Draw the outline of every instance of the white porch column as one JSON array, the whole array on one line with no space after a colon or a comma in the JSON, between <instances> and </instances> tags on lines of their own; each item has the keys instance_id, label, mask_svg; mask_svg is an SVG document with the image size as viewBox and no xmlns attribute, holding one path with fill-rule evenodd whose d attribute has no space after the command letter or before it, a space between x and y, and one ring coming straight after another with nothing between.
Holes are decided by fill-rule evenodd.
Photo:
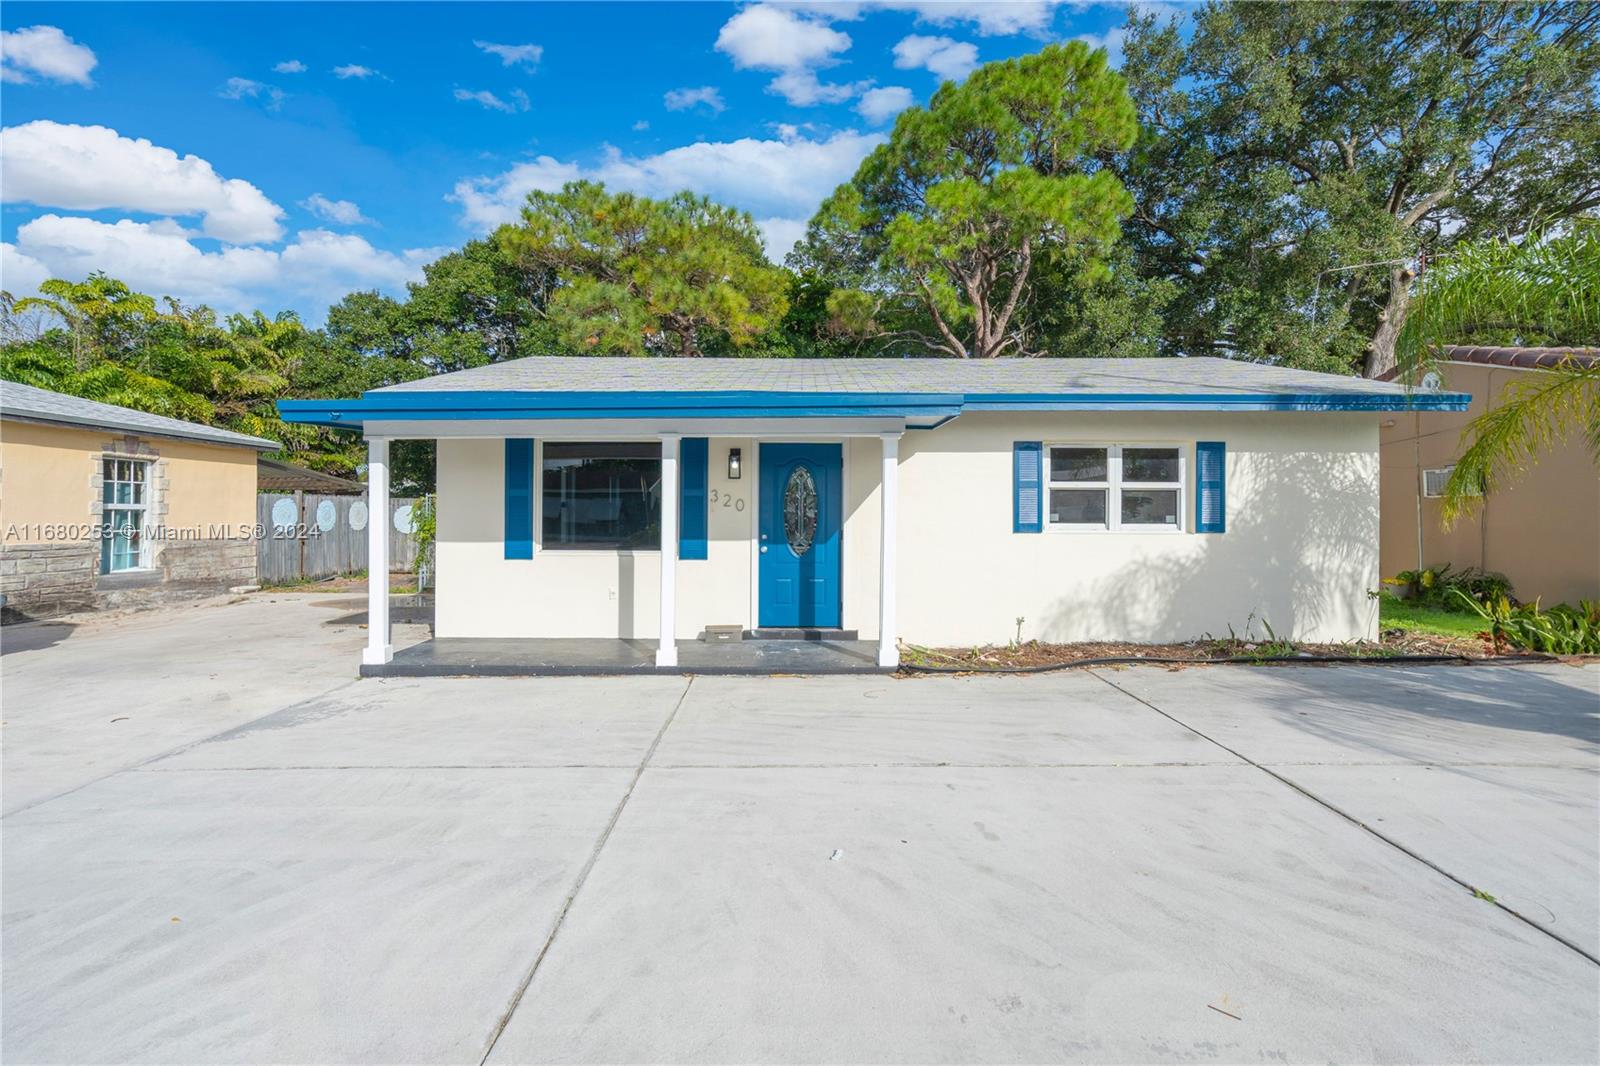
<instances>
[{"instance_id":1,"label":"white porch column","mask_svg":"<svg viewBox=\"0 0 1600 1066\"><path fill-rule=\"evenodd\" d=\"M392 660L389 615L389 442L388 438L369 438L368 481L368 643L363 651L362 662L368 665L381 665Z\"/></svg>"},{"instance_id":2,"label":"white porch column","mask_svg":"<svg viewBox=\"0 0 1600 1066\"><path fill-rule=\"evenodd\" d=\"M660 618L658 648L655 662L658 667L673 667L677 665L675 638L676 609L675 596L679 533L679 470L680 436L676 434L661 434L661 539L660 562Z\"/></svg>"},{"instance_id":3,"label":"white porch column","mask_svg":"<svg viewBox=\"0 0 1600 1066\"><path fill-rule=\"evenodd\" d=\"M878 662L881 668L898 669L897 624L896 612L897 580L898 446L900 433L881 433L882 459L881 483L880 612Z\"/></svg>"}]
</instances>

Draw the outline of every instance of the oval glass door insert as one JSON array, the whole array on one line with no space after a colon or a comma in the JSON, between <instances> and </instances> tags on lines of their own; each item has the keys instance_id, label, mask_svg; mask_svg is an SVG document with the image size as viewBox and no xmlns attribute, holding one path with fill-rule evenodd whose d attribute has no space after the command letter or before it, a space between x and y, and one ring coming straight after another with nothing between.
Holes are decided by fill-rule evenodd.
<instances>
[{"instance_id":1,"label":"oval glass door insert","mask_svg":"<svg viewBox=\"0 0 1600 1066\"><path fill-rule=\"evenodd\" d=\"M795 466L788 479L784 494L784 522L787 541L795 555L804 555L813 544L818 520L818 498L814 480L810 471L804 465Z\"/></svg>"}]
</instances>

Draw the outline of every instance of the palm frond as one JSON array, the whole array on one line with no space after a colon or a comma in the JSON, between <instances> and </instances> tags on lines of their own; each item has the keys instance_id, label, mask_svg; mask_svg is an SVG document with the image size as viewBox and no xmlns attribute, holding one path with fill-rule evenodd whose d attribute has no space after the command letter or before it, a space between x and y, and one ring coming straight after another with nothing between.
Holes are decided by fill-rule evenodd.
<instances>
[{"instance_id":1,"label":"palm frond","mask_svg":"<svg viewBox=\"0 0 1600 1066\"><path fill-rule=\"evenodd\" d=\"M1445 486L1440 513L1447 527L1476 510L1482 498L1508 476L1529 467L1540 453L1563 440L1575 429L1581 430L1596 462L1600 465L1600 364L1584 367L1570 360L1554 370L1531 374L1507 387L1501 404L1471 422L1463 432L1463 442L1470 441Z\"/></svg>"},{"instance_id":2,"label":"palm frond","mask_svg":"<svg viewBox=\"0 0 1600 1066\"><path fill-rule=\"evenodd\" d=\"M1600 343L1600 220L1580 219L1562 234L1535 234L1517 242L1494 239L1464 244L1423 274L1395 344L1401 381L1416 382L1444 345L1486 341L1528 346L1541 345L1574 346Z\"/></svg>"}]
</instances>

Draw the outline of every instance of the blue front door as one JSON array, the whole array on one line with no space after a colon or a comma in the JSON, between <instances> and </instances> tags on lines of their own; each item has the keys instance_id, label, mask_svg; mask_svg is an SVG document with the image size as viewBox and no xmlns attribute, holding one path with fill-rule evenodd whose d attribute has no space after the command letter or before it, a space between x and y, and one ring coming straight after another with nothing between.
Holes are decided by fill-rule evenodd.
<instances>
[{"instance_id":1,"label":"blue front door","mask_svg":"<svg viewBox=\"0 0 1600 1066\"><path fill-rule=\"evenodd\" d=\"M760 446L759 601L759 626L837 628L841 619L841 581L842 453L840 444L772 444Z\"/></svg>"}]
</instances>

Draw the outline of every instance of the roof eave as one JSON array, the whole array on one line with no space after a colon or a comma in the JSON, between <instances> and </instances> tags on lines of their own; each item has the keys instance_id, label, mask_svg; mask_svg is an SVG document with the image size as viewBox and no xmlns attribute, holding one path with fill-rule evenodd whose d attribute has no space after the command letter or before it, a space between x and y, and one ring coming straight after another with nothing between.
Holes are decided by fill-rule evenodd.
<instances>
[{"instance_id":1,"label":"roof eave","mask_svg":"<svg viewBox=\"0 0 1600 1066\"><path fill-rule=\"evenodd\" d=\"M2 413L6 420L80 430L104 430L135 436L229 447L243 447L261 451L275 451L282 447L280 442L240 435L235 439L222 439L173 431L165 431L130 423L120 423L110 420L75 419L39 413L32 413L8 408Z\"/></svg>"},{"instance_id":2,"label":"roof eave","mask_svg":"<svg viewBox=\"0 0 1600 1066\"><path fill-rule=\"evenodd\" d=\"M1471 397L1463 393L1414 393L1362 393L1194 393L974 394L964 397L963 411L992 410L1209 411L1442 411L1467 410Z\"/></svg>"},{"instance_id":3,"label":"roof eave","mask_svg":"<svg viewBox=\"0 0 1600 1066\"><path fill-rule=\"evenodd\" d=\"M699 418L905 417L946 419L968 411L1111 410L1140 411L1466 411L1471 396L1458 393L1167 393L999 393L943 394L926 393L628 392L405 391L369 393L357 400L278 400L279 415L287 422L356 429L370 421L444 421L584 419L615 420L647 418L665 415Z\"/></svg>"}]
</instances>

